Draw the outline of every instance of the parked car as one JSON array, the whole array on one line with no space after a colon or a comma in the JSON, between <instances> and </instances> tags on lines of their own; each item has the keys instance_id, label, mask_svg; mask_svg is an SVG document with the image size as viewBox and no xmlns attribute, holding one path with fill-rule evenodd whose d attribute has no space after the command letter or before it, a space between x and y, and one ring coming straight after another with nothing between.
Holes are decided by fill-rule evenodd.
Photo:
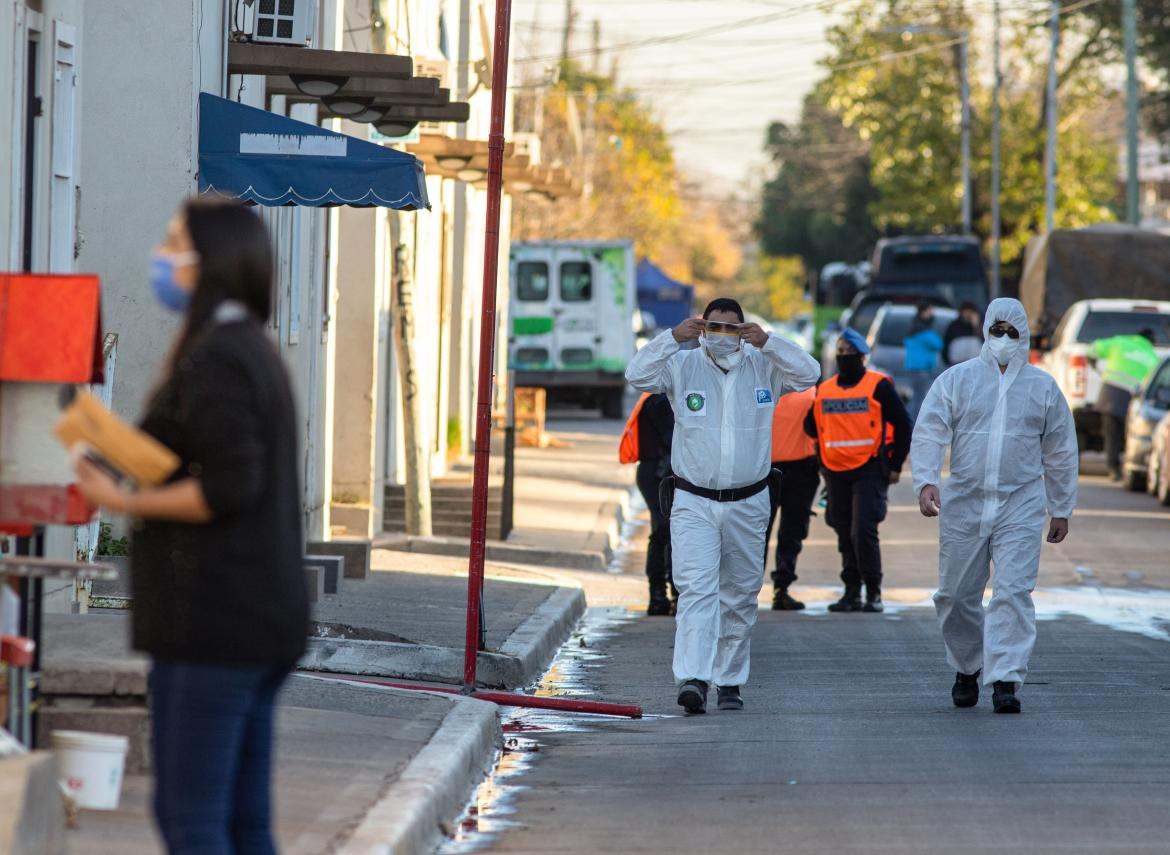
<instances>
[{"instance_id":1,"label":"parked car","mask_svg":"<svg viewBox=\"0 0 1170 855\"><path fill-rule=\"evenodd\" d=\"M913 294L919 299L938 299L941 304L957 308L963 301L970 301L981 308L988 303L988 288L979 241L973 237L953 235L920 235L881 239L876 243L873 255L870 290L876 293Z\"/></svg>"},{"instance_id":2,"label":"parked car","mask_svg":"<svg viewBox=\"0 0 1170 855\"><path fill-rule=\"evenodd\" d=\"M890 376L903 400L909 402L911 395L911 387L904 367L905 355L904 342L916 313L916 306L887 304L879 308L869 329L867 341L871 349L869 366ZM947 326L957 317L957 312L949 308L935 307L933 327L940 337L944 337ZM935 369L935 375L942 372L943 364L940 356Z\"/></svg>"},{"instance_id":3,"label":"parked car","mask_svg":"<svg viewBox=\"0 0 1170 855\"><path fill-rule=\"evenodd\" d=\"M1155 426L1152 436L1150 453L1148 457L1146 485L1147 491L1156 496L1163 506L1170 506L1170 413Z\"/></svg>"},{"instance_id":4,"label":"parked car","mask_svg":"<svg viewBox=\"0 0 1170 855\"><path fill-rule=\"evenodd\" d=\"M1127 416L1125 448L1123 461L1124 483L1127 489L1136 492L1145 489L1154 430L1170 410L1170 357L1167 357L1155 370L1140 392L1132 399Z\"/></svg>"},{"instance_id":5,"label":"parked car","mask_svg":"<svg viewBox=\"0 0 1170 855\"><path fill-rule=\"evenodd\" d=\"M832 323L827 329L822 348L821 357L823 376L828 377L835 373L836 343L841 330L847 327L851 328L863 336L867 336L879 310L887 304L915 307L921 302L930 302L937 308L947 308L951 305L943 297L910 293L878 292L867 290L858 294L851 305L842 316L839 322Z\"/></svg>"},{"instance_id":6,"label":"parked car","mask_svg":"<svg viewBox=\"0 0 1170 855\"><path fill-rule=\"evenodd\" d=\"M1055 377L1073 412L1081 451L1103 449L1103 436L1099 414L1095 410L1101 382L1099 373L1089 360L1090 346L1097 340L1123 334L1136 334L1146 328L1153 329L1156 335L1155 347L1161 357L1170 355L1170 302L1156 302L1109 298L1078 301L1069 308L1052 335L1050 350L1041 357L1040 364Z\"/></svg>"}]
</instances>

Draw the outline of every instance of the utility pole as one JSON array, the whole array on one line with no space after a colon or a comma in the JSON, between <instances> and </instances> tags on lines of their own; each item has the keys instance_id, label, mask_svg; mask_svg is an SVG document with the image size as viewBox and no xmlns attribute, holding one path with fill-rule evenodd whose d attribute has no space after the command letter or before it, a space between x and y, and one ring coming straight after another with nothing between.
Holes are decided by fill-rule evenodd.
<instances>
[{"instance_id":1,"label":"utility pole","mask_svg":"<svg viewBox=\"0 0 1170 855\"><path fill-rule=\"evenodd\" d=\"M405 527L408 534L429 537L432 533L432 526L429 451L423 419L424 397L420 388L415 355L415 327L412 266L410 248L404 241L395 246L393 278L397 325L396 336L398 373L402 397L405 456Z\"/></svg>"},{"instance_id":2,"label":"utility pole","mask_svg":"<svg viewBox=\"0 0 1170 855\"><path fill-rule=\"evenodd\" d=\"M1127 68L1126 99L1127 171L1127 187L1126 202L1127 222L1133 225L1140 225L1139 196L1139 164L1138 85L1136 67L1136 0L1123 0L1122 5L1126 64Z\"/></svg>"},{"instance_id":3,"label":"utility pole","mask_svg":"<svg viewBox=\"0 0 1170 855\"><path fill-rule=\"evenodd\" d=\"M1047 134L1045 171L1046 231L1051 233L1055 226L1056 188L1055 184L1057 149L1057 61L1060 39L1060 0L1051 0L1050 23L1050 34L1051 38L1047 85Z\"/></svg>"},{"instance_id":4,"label":"utility pole","mask_svg":"<svg viewBox=\"0 0 1170 855\"><path fill-rule=\"evenodd\" d=\"M563 64L568 60L573 26L575 15L573 4L573 0L565 0L565 17L562 41L562 46L561 59Z\"/></svg>"},{"instance_id":5,"label":"utility pole","mask_svg":"<svg viewBox=\"0 0 1170 855\"><path fill-rule=\"evenodd\" d=\"M1002 176L1001 149L1001 101L1002 75L1000 51L1001 47L1001 35L1000 0L994 1L993 46L993 90L992 113L992 173L991 204L992 238L991 270L992 274L991 293L993 299L999 297L1001 292L1001 237L1002 231L1000 201Z\"/></svg>"},{"instance_id":6,"label":"utility pole","mask_svg":"<svg viewBox=\"0 0 1170 855\"><path fill-rule=\"evenodd\" d=\"M970 92L968 73L968 31L963 31L958 45L961 107L961 170L962 192L962 229L964 236L972 233L971 169L971 125Z\"/></svg>"},{"instance_id":7,"label":"utility pole","mask_svg":"<svg viewBox=\"0 0 1170 855\"><path fill-rule=\"evenodd\" d=\"M600 55L601 33L601 24L600 20L595 18L592 23L592 72L597 76L600 72Z\"/></svg>"}]
</instances>

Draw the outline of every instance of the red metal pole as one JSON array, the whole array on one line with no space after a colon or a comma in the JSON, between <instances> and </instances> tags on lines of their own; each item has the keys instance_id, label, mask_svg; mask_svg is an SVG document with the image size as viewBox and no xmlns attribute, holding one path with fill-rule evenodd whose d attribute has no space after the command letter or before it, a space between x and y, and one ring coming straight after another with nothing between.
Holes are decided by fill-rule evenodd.
<instances>
[{"instance_id":1,"label":"red metal pole","mask_svg":"<svg viewBox=\"0 0 1170 855\"><path fill-rule=\"evenodd\" d=\"M508 73L511 0L496 0L491 113L489 138L488 179L481 317L472 501L472 517L469 558L468 603L465 641L464 690L470 693L475 686L480 618L480 598L484 576L491 427L491 399L494 381L497 283L504 143L504 127Z\"/></svg>"},{"instance_id":2,"label":"red metal pole","mask_svg":"<svg viewBox=\"0 0 1170 855\"><path fill-rule=\"evenodd\" d=\"M643 716L642 707L634 705L617 704L569 698L528 695L519 693L487 690L477 690L470 693L471 697L504 706L615 716L639 719ZM366 678L330 675L326 678L414 691L430 691L451 694L460 694L460 690L455 688L391 682Z\"/></svg>"}]
</instances>

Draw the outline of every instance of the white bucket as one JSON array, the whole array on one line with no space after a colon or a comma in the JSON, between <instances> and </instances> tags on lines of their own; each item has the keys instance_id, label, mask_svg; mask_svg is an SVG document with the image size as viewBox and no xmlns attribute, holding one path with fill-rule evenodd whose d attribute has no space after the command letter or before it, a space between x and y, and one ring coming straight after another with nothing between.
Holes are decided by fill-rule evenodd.
<instances>
[{"instance_id":1,"label":"white bucket","mask_svg":"<svg viewBox=\"0 0 1170 855\"><path fill-rule=\"evenodd\" d=\"M116 810L119 803L125 760L129 745L128 739L124 736L65 730L51 732L51 745L57 756L61 782L80 808Z\"/></svg>"}]
</instances>

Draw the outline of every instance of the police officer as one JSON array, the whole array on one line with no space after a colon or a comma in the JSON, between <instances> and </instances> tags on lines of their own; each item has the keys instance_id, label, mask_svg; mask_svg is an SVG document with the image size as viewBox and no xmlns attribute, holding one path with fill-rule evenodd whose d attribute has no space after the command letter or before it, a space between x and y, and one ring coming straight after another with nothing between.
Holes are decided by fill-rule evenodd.
<instances>
[{"instance_id":1,"label":"police officer","mask_svg":"<svg viewBox=\"0 0 1170 855\"><path fill-rule=\"evenodd\" d=\"M671 475L670 460L674 423L674 416L667 395L643 393L627 422L621 439L620 458L622 463L637 462L636 483L650 514L650 530L645 569L649 584L649 604L646 613L651 616L666 616L674 614L678 594L673 584L670 563L670 540L669 517L664 513L660 500L660 485L663 479ZM671 597L667 592L668 581L671 588Z\"/></svg>"},{"instance_id":2,"label":"police officer","mask_svg":"<svg viewBox=\"0 0 1170 855\"><path fill-rule=\"evenodd\" d=\"M806 606L789 594L788 589L796 580L796 561L809 532L809 524L820 478L816 441L805 432L804 423L815 401L816 389L811 387L805 390L782 395L777 402L772 425L772 467L781 472L779 496L773 498L765 543L765 565L768 542L778 513L780 518L773 574L773 610L801 610Z\"/></svg>"},{"instance_id":3,"label":"police officer","mask_svg":"<svg viewBox=\"0 0 1170 855\"><path fill-rule=\"evenodd\" d=\"M882 570L878 526L886 518L889 485L897 483L909 449L911 428L907 412L890 378L865 367L869 348L861 334L847 327L837 342L837 374L819 385L815 403L804 424L809 436L817 436L828 495L826 518L837 534L843 569L844 595L828 609L833 612L883 612L881 593ZM860 598L863 583L865 587L865 602Z\"/></svg>"},{"instance_id":4,"label":"police officer","mask_svg":"<svg viewBox=\"0 0 1170 855\"><path fill-rule=\"evenodd\" d=\"M1125 443L1125 422L1131 398L1141 387L1145 380L1160 361L1154 347L1155 335L1152 329L1144 329L1136 335L1119 335L1093 342L1088 355L1099 366L1102 380L1096 407L1101 417L1107 463L1111 479L1118 482L1122 479L1121 458Z\"/></svg>"}]
</instances>

